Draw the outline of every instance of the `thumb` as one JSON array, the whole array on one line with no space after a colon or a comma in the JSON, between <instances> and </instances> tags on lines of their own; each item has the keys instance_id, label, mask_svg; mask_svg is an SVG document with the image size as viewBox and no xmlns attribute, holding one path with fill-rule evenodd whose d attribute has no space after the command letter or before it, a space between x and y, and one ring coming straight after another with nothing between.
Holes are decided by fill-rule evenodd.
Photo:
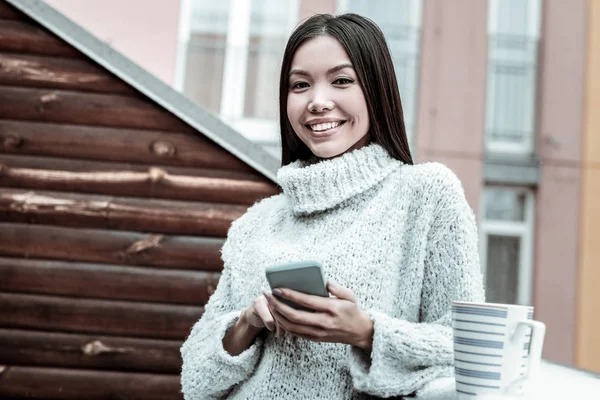
<instances>
[{"instance_id":1,"label":"thumb","mask_svg":"<svg viewBox=\"0 0 600 400\"><path fill-rule=\"evenodd\" d=\"M328 280L327 289L328 287L329 292L339 299L347 300L352 302L356 302L354 293L350 289L346 288L335 282Z\"/></svg>"}]
</instances>

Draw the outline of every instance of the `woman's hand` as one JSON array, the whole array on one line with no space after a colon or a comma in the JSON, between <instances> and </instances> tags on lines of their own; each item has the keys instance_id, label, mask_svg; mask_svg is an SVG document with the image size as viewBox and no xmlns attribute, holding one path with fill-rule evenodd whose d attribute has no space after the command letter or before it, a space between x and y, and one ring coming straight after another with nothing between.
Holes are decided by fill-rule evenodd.
<instances>
[{"instance_id":1,"label":"woman's hand","mask_svg":"<svg viewBox=\"0 0 600 400\"><path fill-rule=\"evenodd\" d=\"M355 296L351 290L333 282L328 282L328 291L336 297L327 298L309 295L288 289L276 289L272 292L280 297L290 300L305 307L315 310L315 312L308 312L295 309L278 300L270 293L265 293L270 309L275 320L283 329L291 334L311 341L341 343L353 345L368 351L371 350L373 334L373 323L368 314L360 310L356 303Z\"/></svg>"},{"instance_id":2,"label":"woman's hand","mask_svg":"<svg viewBox=\"0 0 600 400\"><path fill-rule=\"evenodd\" d=\"M265 327L271 331L277 329L278 333L281 329L277 327L264 294L253 300L253 303L242 311L238 320L234 326L225 334L222 341L224 349L230 354L234 356L238 355L250 347L258 335Z\"/></svg>"},{"instance_id":3,"label":"woman's hand","mask_svg":"<svg viewBox=\"0 0 600 400\"><path fill-rule=\"evenodd\" d=\"M261 295L255 299L251 305L242 311L241 319L245 319L250 326L261 329L261 330L266 327L269 331L276 331L277 336L283 333L280 328L276 323L274 319L265 295Z\"/></svg>"}]
</instances>

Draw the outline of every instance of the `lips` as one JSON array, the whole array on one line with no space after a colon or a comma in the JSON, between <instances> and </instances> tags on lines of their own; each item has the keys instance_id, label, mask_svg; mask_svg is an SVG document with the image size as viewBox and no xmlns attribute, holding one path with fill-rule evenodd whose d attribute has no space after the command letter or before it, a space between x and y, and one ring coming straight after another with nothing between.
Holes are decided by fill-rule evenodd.
<instances>
[{"instance_id":1,"label":"lips","mask_svg":"<svg viewBox=\"0 0 600 400\"><path fill-rule=\"evenodd\" d=\"M344 124L347 121L327 121L329 122L325 122L311 123L304 125L313 132L316 133L322 133L336 128Z\"/></svg>"}]
</instances>

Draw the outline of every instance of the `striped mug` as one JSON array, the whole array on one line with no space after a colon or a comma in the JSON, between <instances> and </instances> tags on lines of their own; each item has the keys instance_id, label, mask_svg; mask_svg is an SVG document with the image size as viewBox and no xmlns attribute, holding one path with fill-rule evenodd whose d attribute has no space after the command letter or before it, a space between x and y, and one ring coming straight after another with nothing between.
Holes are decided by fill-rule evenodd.
<instances>
[{"instance_id":1,"label":"striped mug","mask_svg":"<svg viewBox=\"0 0 600 400\"><path fill-rule=\"evenodd\" d=\"M522 396L527 390L527 383L536 377L539 370L546 327L544 323L533 320L533 307L507 304L479 303L455 301L452 305L456 392L459 399L478 399Z\"/></svg>"}]
</instances>

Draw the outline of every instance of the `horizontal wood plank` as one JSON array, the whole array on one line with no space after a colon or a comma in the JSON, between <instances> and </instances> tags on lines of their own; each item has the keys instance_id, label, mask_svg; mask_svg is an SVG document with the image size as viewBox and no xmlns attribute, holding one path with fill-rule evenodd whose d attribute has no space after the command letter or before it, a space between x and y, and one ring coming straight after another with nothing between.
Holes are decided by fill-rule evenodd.
<instances>
[{"instance_id":1,"label":"horizontal wood plank","mask_svg":"<svg viewBox=\"0 0 600 400\"><path fill-rule=\"evenodd\" d=\"M263 198L276 194L276 186L261 182L209 177L195 177L169 174L166 170L152 166L146 172L128 171L107 171L79 172L57 170L16 168L5 165L0 162L0 186L6 187L100 194L122 196L131 196L219 203L240 204L250 205Z\"/></svg>"},{"instance_id":2,"label":"horizontal wood plank","mask_svg":"<svg viewBox=\"0 0 600 400\"><path fill-rule=\"evenodd\" d=\"M192 326L202 315L203 307L197 306L174 305L140 302L106 300L0 292L0 327L9 328L70 332L166 339L184 340L188 335ZM87 285L94 285L93 280Z\"/></svg>"},{"instance_id":3,"label":"horizontal wood plank","mask_svg":"<svg viewBox=\"0 0 600 400\"><path fill-rule=\"evenodd\" d=\"M82 126L24 121L0 121L0 151L8 153L63 157L77 159L85 159L167 165L241 171L256 173L253 169L230 153L203 137L195 131L191 134L186 134L147 130L119 129L102 127Z\"/></svg>"},{"instance_id":4,"label":"horizontal wood plank","mask_svg":"<svg viewBox=\"0 0 600 400\"><path fill-rule=\"evenodd\" d=\"M225 237L232 222L246 212L247 206L212 203L189 202L166 200L91 195L44 191L29 191L21 189L0 188L0 221L38 223L50 225L137 231L146 232Z\"/></svg>"},{"instance_id":5,"label":"horizontal wood plank","mask_svg":"<svg viewBox=\"0 0 600 400\"><path fill-rule=\"evenodd\" d=\"M0 163L4 166L16 168L56 170L75 172L118 172L123 171L146 172L153 167L163 170L169 174L176 175L196 177L215 178L256 182L267 183L274 186L275 184L255 171L240 171L216 169L172 166L155 163L147 164L127 162L101 161L58 157L0 153Z\"/></svg>"},{"instance_id":6,"label":"horizontal wood plank","mask_svg":"<svg viewBox=\"0 0 600 400\"><path fill-rule=\"evenodd\" d=\"M52 34L38 25L27 21L0 20L0 52L12 52L37 55L47 55L63 57L85 58L80 52L56 36Z\"/></svg>"},{"instance_id":7,"label":"horizontal wood plank","mask_svg":"<svg viewBox=\"0 0 600 400\"><path fill-rule=\"evenodd\" d=\"M49 89L26 88L10 86L0 86L0 118L5 119L60 123L69 124L102 126L122 128L151 129L178 132L194 133L195 130L165 110L148 100L142 98L116 94L85 93L81 92Z\"/></svg>"},{"instance_id":8,"label":"horizontal wood plank","mask_svg":"<svg viewBox=\"0 0 600 400\"><path fill-rule=\"evenodd\" d=\"M124 265L132 265L163 268L198 270L220 272L224 266L219 254L224 239L184 236L150 235L133 232L98 230L11 223L1 223L0 228L0 256L18 257Z\"/></svg>"},{"instance_id":9,"label":"horizontal wood plank","mask_svg":"<svg viewBox=\"0 0 600 400\"><path fill-rule=\"evenodd\" d=\"M91 61L80 59L75 59L51 57L43 57L12 53L0 53L0 85L7 85L66 90L137 95L136 91L128 85Z\"/></svg>"},{"instance_id":10,"label":"horizontal wood plank","mask_svg":"<svg viewBox=\"0 0 600 400\"><path fill-rule=\"evenodd\" d=\"M150 372L171 373L175 374L181 372L181 358L179 350L183 341L175 340L146 339L112 336L102 336L90 334L77 334L0 328L0 359L3 364L63 367L85 369L99 369Z\"/></svg>"},{"instance_id":11,"label":"horizontal wood plank","mask_svg":"<svg viewBox=\"0 0 600 400\"><path fill-rule=\"evenodd\" d=\"M67 369L36 367L4 365L0 374L0 398L7 399L19 398L53 400L97 400L116 399L139 400L183 400L179 375L156 374L144 373Z\"/></svg>"},{"instance_id":12,"label":"horizontal wood plank","mask_svg":"<svg viewBox=\"0 0 600 400\"><path fill-rule=\"evenodd\" d=\"M0 257L0 291L43 294L118 300L132 300L152 302L196 305L201 306L205 305L217 286L220 273L213 272L155 269L140 267L111 265L61 261L34 260L30 259Z\"/></svg>"}]
</instances>

